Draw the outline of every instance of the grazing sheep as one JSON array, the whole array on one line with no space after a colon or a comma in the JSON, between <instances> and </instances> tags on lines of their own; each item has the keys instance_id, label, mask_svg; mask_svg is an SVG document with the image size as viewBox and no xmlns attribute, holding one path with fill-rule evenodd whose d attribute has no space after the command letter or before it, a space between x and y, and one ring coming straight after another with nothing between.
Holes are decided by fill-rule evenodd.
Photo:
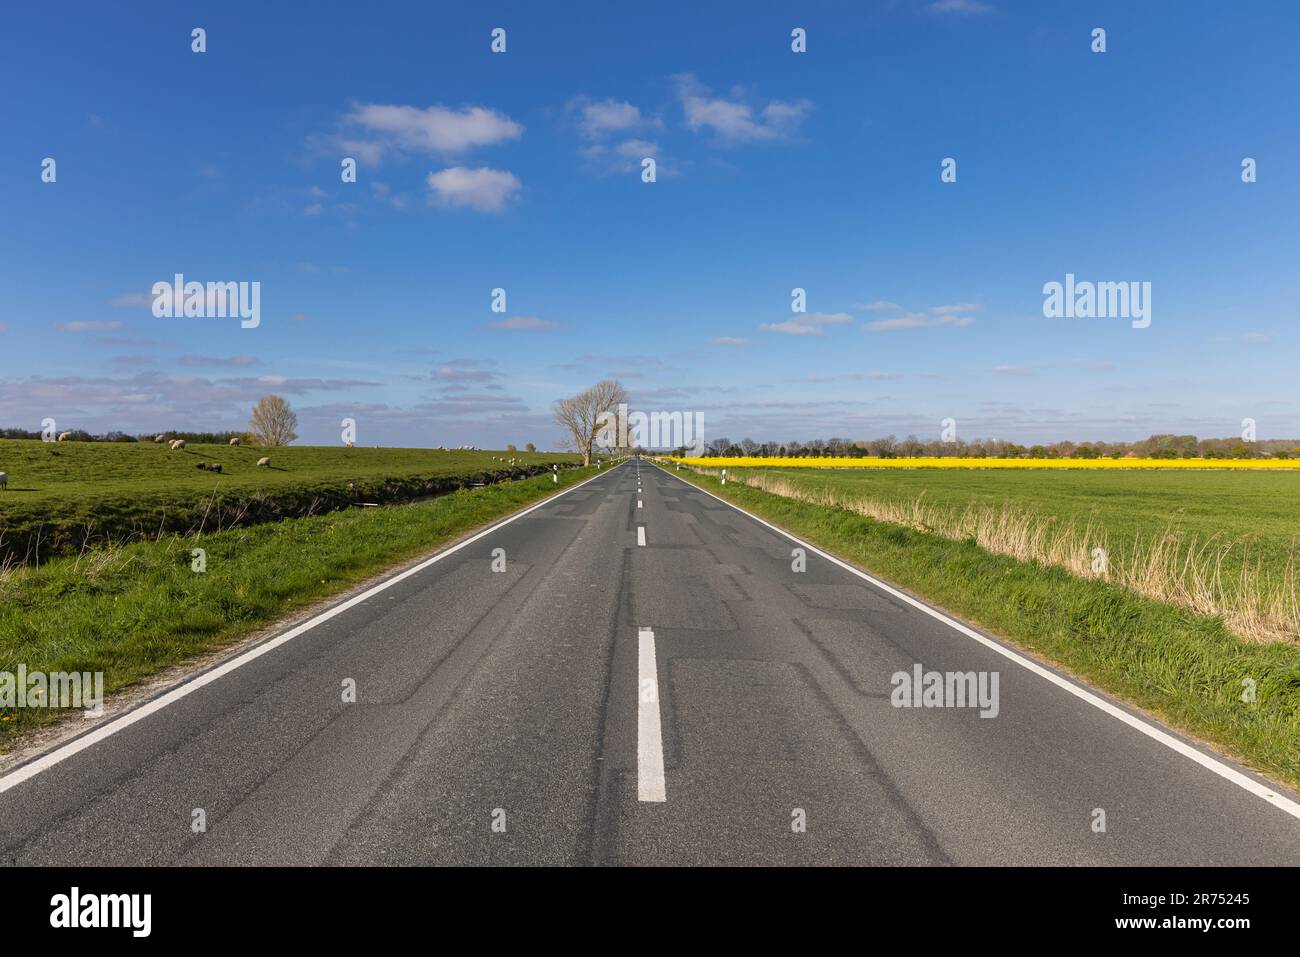
<instances>
[{"instance_id":1,"label":"grazing sheep","mask_svg":"<svg viewBox=\"0 0 1300 957\"><path fill-rule=\"evenodd\" d=\"M228 443L229 446L238 446L240 443L240 438L236 436L231 438Z\"/></svg>"},{"instance_id":2,"label":"grazing sheep","mask_svg":"<svg viewBox=\"0 0 1300 957\"><path fill-rule=\"evenodd\" d=\"M165 439L165 434L159 434L155 436L154 441L156 443L162 443Z\"/></svg>"},{"instance_id":3,"label":"grazing sheep","mask_svg":"<svg viewBox=\"0 0 1300 957\"><path fill-rule=\"evenodd\" d=\"M7 490L8 476L6 472L0 472L0 489Z\"/></svg>"},{"instance_id":4,"label":"grazing sheep","mask_svg":"<svg viewBox=\"0 0 1300 957\"><path fill-rule=\"evenodd\" d=\"M200 462L195 466L201 470L208 470L208 465L204 462Z\"/></svg>"},{"instance_id":5,"label":"grazing sheep","mask_svg":"<svg viewBox=\"0 0 1300 957\"><path fill-rule=\"evenodd\" d=\"M345 442L345 447L348 448L353 448L354 446L354 442L352 441L349 441Z\"/></svg>"},{"instance_id":6,"label":"grazing sheep","mask_svg":"<svg viewBox=\"0 0 1300 957\"><path fill-rule=\"evenodd\" d=\"M186 443L184 439L175 439L170 444L170 448L173 450L181 450L185 448Z\"/></svg>"},{"instance_id":7,"label":"grazing sheep","mask_svg":"<svg viewBox=\"0 0 1300 957\"><path fill-rule=\"evenodd\" d=\"M257 461L256 465L259 467L269 467L271 462L270 457L262 457Z\"/></svg>"},{"instance_id":8,"label":"grazing sheep","mask_svg":"<svg viewBox=\"0 0 1300 957\"><path fill-rule=\"evenodd\" d=\"M220 474L223 470L223 466L219 463L215 463L209 466L209 471Z\"/></svg>"},{"instance_id":9,"label":"grazing sheep","mask_svg":"<svg viewBox=\"0 0 1300 957\"><path fill-rule=\"evenodd\" d=\"M61 432L57 437L57 442L62 442L68 440L71 436L71 432Z\"/></svg>"}]
</instances>

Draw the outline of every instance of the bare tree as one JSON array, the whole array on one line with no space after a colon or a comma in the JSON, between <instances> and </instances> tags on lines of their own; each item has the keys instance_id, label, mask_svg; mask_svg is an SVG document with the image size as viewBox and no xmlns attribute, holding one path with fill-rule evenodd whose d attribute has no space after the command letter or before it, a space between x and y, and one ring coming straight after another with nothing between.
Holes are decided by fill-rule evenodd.
<instances>
[{"instance_id":1,"label":"bare tree","mask_svg":"<svg viewBox=\"0 0 1300 957\"><path fill-rule=\"evenodd\" d=\"M294 430L297 424L297 417L285 399L277 395L269 395L261 398L253 409L249 425L249 431L257 445L275 447L288 445L298 437Z\"/></svg>"},{"instance_id":2,"label":"bare tree","mask_svg":"<svg viewBox=\"0 0 1300 957\"><path fill-rule=\"evenodd\" d=\"M567 433L574 450L583 454L583 466L590 464L594 442L601 425L601 417L606 413L613 413L621 403L627 403L627 394L622 384L615 380L605 380L571 398L556 401L554 405L554 419Z\"/></svg>"}]
</instances>

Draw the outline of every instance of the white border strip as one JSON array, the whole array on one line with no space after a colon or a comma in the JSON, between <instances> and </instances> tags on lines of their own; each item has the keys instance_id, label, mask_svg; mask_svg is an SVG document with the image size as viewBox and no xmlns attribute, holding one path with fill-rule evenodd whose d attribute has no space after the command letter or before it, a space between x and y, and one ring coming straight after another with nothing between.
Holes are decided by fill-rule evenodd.
<instances>
[{"instance_id":1,"label":"white border strip","mask_svg":"<svg viewBox=\"0 0 1300 957\"><path fill-rule=\"evenodd\" d=\"M666 790L655 642L652 628L640 627L638 633L638 799L643 802L666 802Z\"/></svg>"},{"instance_id":2,"label":"white border strip","mask_svg":"<svg viewBox=\"0 0 1300 957\"><path fill-rule=\"evenodd\" d=\"M828 553L800 539L791 533L662 468L666 474L719 501L900 600L916 608L1108 714L1295 818L1300 820L1300 804L1181 740L995 641Z\"/></svg>"},{"instance_id":3,"label":"white border strip","mask_svg":"<svg viewBox=\"0 0 1300 957\"><path fill-rule=\"evenodd\" d=\"M234 658L175 687L163 694L69 742L17 768L0 779L1 794L211 683L400 582L523 517L609 473L599 473L594 476L560 492L556 493L400 573L335 606L282 634L261 644Z\"/></svg>"}]
</instances>

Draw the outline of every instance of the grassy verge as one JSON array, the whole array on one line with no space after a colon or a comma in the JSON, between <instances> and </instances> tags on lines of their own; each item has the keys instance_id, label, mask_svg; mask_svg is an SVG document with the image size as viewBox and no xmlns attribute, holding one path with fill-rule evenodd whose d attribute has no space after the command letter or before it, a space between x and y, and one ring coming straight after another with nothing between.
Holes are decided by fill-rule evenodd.
<instances>
[{"instance_id":1,"label":"grassy verge","mask_svg":"<svg viewBox=\"0 0 1300 957\"><path fill-rule=\"evenodd\" d=\"M561 470L558 485L546 476L456 492L430 501L370 509L355 509L201 535L181 536L92 551L79 558L58 558L42 566L12 569L0 579L0 671L15 673L20 662L31 672L104 672L105 693L118 690L195 655L218 648L315 601L334 595L386 568L415 557L593 475L596 469ZM58 717L53 708L0 709L0 746L16 732ZM206 573L191 570L191 549L206 552Z\"/></svg>"},{"instance_id":2,"label":"grassy verge","mask_svg":"<svg viewBox=\"0 0 1300 957\"><path fill-rule=\"evenodd\" d=\"M1250 643L1233 636L1222 620L1147 599L1105 581L1081 579L1062 569L993 554L975 544L882 522L846 509L789 499L745 485L721 485L716 478L682 472L678 475L803 538L1069 670L1088 681L1233 754L1243 762L1300 789L1300 647L1288 642ZM1254 682L1256 701L1242 701L1246 679Z\"/></svg>"},{"instance_id":3,"label":"grassy verge","mask_svg":"<svg viewBox=\"0 0 1300 957\"><path fill-rule=\"evenodd\" d=\"M885 522L959 541L971 539L988 552L1062 568L1078 577L1103 579L1150 599L1180 606L1198 615L1223 616L1231 631L1247 639L1300 641L1300 602L1297 591L1297 536L1294 515L1300 507L1300 473L1088 471L1087 472L944 470L731 469L729 480L816 505L840 507Z\"/></svg>"},{"instance_id":4,"label":"grassy verge","mask_svg":"<svg viewBox=\"0 0 1300 957\"><path fill-rule=\"evenodd\" d=\"M0 440L0 470L9 473L8 489L0 492L0 560L35 562L53 556L76 553L88 546L125 543L171 533L186 534L307 516L364 502L387 504L443 494L467 487L535 475L556 465L563 469L581 461L573 454L420 449L390 449L298 446L270 449L241 446L191 445L181 451L151 443L47 443L24 440ZM221 474L197 468L199 463L221 466ZM270 468L255 465L265 455L271 459Z\"/></svg>"}]
</instances>

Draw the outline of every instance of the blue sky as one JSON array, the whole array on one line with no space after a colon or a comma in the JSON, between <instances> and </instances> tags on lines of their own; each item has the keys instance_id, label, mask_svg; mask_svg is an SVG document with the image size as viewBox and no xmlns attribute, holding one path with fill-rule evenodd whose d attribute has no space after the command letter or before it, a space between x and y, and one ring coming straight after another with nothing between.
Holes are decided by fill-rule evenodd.
<instances>
[{"instance_id":1,"label":"blue sky","mask_svg":"<svg viewBox=\"0 0 1300 957\"><path fill-rule=\"evenodd\" d=\"M360 445L559 443L549 404L610 374L623 380L639 409L701 411L708 437L779 439L914 433L929 440L951 416L962 438L1127 439L1165 431L1234 436L1251 416L1262 438L1300 436L1294 333L1300 296L1296 32L1300 9L1288 3L1087 3L899 0L840 4L613 4L167 3L22 5L10 9L0 44L4 137L0 152L0 425L39 429L42 417L88 431L242 428L257 396L280 391L299 410L303 442L338 442L340 418L356 418ZM149 287L180 272L193 281L260 281L262 321L154 318ZM1069 273L1086 280L1151 282L1153 321L1043 318L1043 285ZM358 182L340 182L341 157L358 158ZM791 288L807 290L807 315L791 314ZM640 157L657 159L657 182L641 182ZM192 53L190 30L206 29L208 52ZM790 51L792 28L807 30L807 53ZM1092 28L1107 30L1107 52L1090 52ZM1241 182L1242 158L1257 160L1258 182ZM489 51L492 28L506 29L506 53ZM957 160L957 182L939 181L944 157ZM41 182L42 158L57 160L57 182ZM495 287L506 289L507 312L489 311Z\"/></svg>"}]
</instances>

